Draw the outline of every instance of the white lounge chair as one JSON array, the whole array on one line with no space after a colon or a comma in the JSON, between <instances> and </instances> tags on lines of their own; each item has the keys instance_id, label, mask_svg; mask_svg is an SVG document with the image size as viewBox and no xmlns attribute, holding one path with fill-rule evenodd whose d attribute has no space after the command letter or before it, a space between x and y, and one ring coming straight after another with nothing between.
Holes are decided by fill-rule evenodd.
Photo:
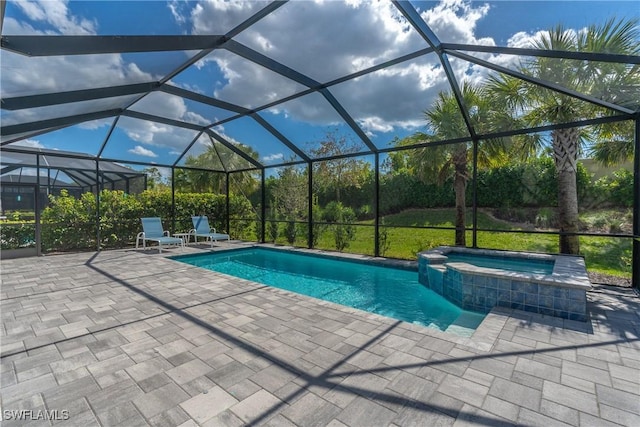
<instances>
[{"instance_id":1,"label":"white lounge chair","mask_svg":"<svg viewBox=\"0 0 640 427\"><path fill-rule=\"evenodd\" d=\"M166 245L180 245L183 251L184 249L184 243L183 239L175 237L170 237L169 232L163 230L161 219L158 217L151 217L147 218L141 218L143 231L139 233L136 238L136 249L140 248L138 243L142 242L143 250L146 249L146 241L153 241L158 242L159 248L159 253L161 253L163 244Z\"/></svg>"},{"instance_id":2,"label":"white lounge chair","mask_svg":"<svg viewBox=\"0 0 640 427\"><path fill-rule=\"evenodd\" d=\"M222 233L217 233L215 228L210 228L207 216L192 216L192 220L194 228L191 231L195 238L196 243L198 238L199 237L203 237L211 242L211 248L213 248L213 243L219 240L230 240L230 235Z\"/></svg>"}]
</instances>

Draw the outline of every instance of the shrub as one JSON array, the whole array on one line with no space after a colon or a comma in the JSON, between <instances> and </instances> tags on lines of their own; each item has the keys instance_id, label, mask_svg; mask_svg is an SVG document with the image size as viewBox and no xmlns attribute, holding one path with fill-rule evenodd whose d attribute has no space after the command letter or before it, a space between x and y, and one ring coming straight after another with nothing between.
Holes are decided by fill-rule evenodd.
<instances>
[{"instance_id":1,"label":"shrub","mask_svg":"<svg viewBox=\"0 0 640 427\"><path fill-rule=\"evenodd\" d=\"M523 176L525 172L525 165L508 165L478 172L478 206L495 207L511 207L522 206L524 201L524 193L522 189ZM467 186L467 198L471 201L472 193L472 186Z\"/></svg>"},{"instance_id":2,"label":"shrub","mask_svg":"<svg viewBox=\"0 0 640 427\"><path fill-rule=\"evenodd\" d=\"M140 218L144 212L141 204L134 196L129 196L122 191L103 190L100 194L100 230L101 246L104 247L114 248L126 246L135 239L136 235L140 230Z\"/></svg>"},{"instance_id":3,"label":"shrub","mask_svg":"<svg viewBox=\"0 0 640 427\"><path fill-rule=\"evenodd\" d=\"M357 216L358 220L363 220L372 219L373 217L373 212L372 208L370 204L366 204L359 207L357 211Z\"/></svg>"},{"instance_id":4,"label":"shrub","mask_svg":"<svg viewBox=\"0 0 640 427\"><path fill-rule=\"evenodd\" d=\"M380 220L379 237L379 252L380 256L384 257L387 251L390 249L391 245L388 234L388 228L384 226L384 220Z\"/></svg>"},{"instance_id":5,"label":"shrub","mask_svg":"<svg viewBox=\"0 0 640 427\"><path fill-rule=\"evenodd\" d=\"M623 222L621 219L617 218L611 218L609 221L609 232L613 234L619 233L623 232Z\"/></svg>"},{"instance_id":6,"label":"shrub","mask_svg":"<svg viewBox=\"0 0 640 427\"><path fill-rule=\"evenodd\" d=\"M633 174L630 170L622 169L613 173L613 178L609 186L610 199L615 206L624 207L631 207L633 202Z\"/></svg>"},{"instance_id":7,"label":"shrub","mask_svg":"<svg viewBox=\"0 0 640 427\"><path fill-rule=\"evenodd\" d=\"M440 243L435 240L434 240L428 239L430 240L423 240L419 241L415 247L416 248L412 250L412 254L414 258L418 256L418 254L424 251L431 249L440 245Z\"/></svg>"},{"instance_id":8,"label":"shrub","mask_svg":"<svg viewBox=\"0 0 640 427\"><path fill-rule=\"evenodd\" d=\"M296 222L292 220L287 220L287 221L285 225L284 234L287 241L291 246L295 243L296 237L298 233L298 230Z\"/></svg>"},{"instance_id":9,"label":"shrub","mask_svg":"<svg viewBox=\"0 0 640 427\"><path fill-rule=\"evenodd\" d=\"M192 228L191 215L207 214L211 226L218 231L226 231L226 196L208 193L175 193L175 212L172 211L172 199L170 191L146 191L138 195L129 195L119 190L102 190L100 194L100 247L105 248L117 248L133 244L137 233L141 230L140 217L161 217L164 221L163 226L165 230L176 231L185 231ZM45 251L59 250L92 249L96 247L97 232L95 227L96 209L96 196L91 193L85 193L79 198L72 197L64 189L59 196L50 196L49 206L42 211L42 235L43 247ZM251 204L245 197L231 194L229 200L230 215L233 220L229 223L233 227L230 231L231 236L242 238L250 232L250 226L255 217Z\"/></svg>"},{"instance_id":10,"label":"shrub","mask_svg":"<svg viewBox=\"0 0 640 427\"><path fill-rule=\"evenodd\" d=\"M335 223L330 226L334 236L335 246L338 251L342 251L348 247L350 243L355 237L355 226L350 223L355 221L356 217L352 209L343 205L342 203L333 201L326 206L324 212L324 218L326 222Z\"/></svg>"},{"instance_id":11,"label":"shrub","mask_svg":"<svg viewBox=\"0 0 640 427\"><path fill-rule=\"evenodd\" d=\"M325 222L338 222L342 215L342 210L345 208L341 202L332 201L327 204L323 211L323 218Z\"/></svg>"},{"instance_id":12,"label":"shrub","mask_svg":"<svg viewBox=\"0 0 640 427\"><path fill-rule=\"evenodd\" d=\"M35 244L35 223L2 223L0 230L0 240L1 244L0 249L4 250L9 249L14 249L28 247L33 247Z\"/></svg>"},{"instance_id":13,"label":"shrub","mask_svg":"<svg viewBox=\"0 0 640 427\"><path fill-rule=\"evenodd\" d=\"M87 249L96 247L97 232L95 227L96 209L96 197L91 193L85 193L78 199L69 195L66 190L62 190L59 196L49 195L50 205L43 210L41 217L42 227L41 237L44 251L61 250Z\"/></svg>"},{"instance_id":14,"label":"shrub","mask_svg":"<svg viewBox=\"0 0 640 427\"><path fill-rule=\"evenodd\" d=\"M543 208L540 208L536 216L536 220L535 221L536 227L543 228L552 228L556 226L557 222L557 217L555 209L547 207Z\"/></svg>"},{"instance_id":15,"label":"shrub","mask_svg":"<svg viewBox=\"0 0 640 427\"><path fill-rule=\"evenodd\" d=\"M267 230L268 236L273 244L277 241L279 234L279 224L277 220L277 211L274 205L272 205L271 210L271 219L268 223Z\"/></svg>"},{"instance_id":16,"label":"shrub","mask_svg":"<svg viewBox=\"0 0 640 427\"><path fill-rule=\"evenodd\" d=\"M322 223L324 214L322 209L318 204L314 203L312 207L313 211L312 212L313 217L312 230L312 246L316 247L318 243L319 237L323 234L327 227L326 224Z\"/></svg>"},{"instance_id":17,"label":"shrub","mask_svg":"<svg viewBox=\"0 0 640 427\"><path fill-rule=\"evenodd\" d=\"M256 215L255 224L255 233L256 239L259 243L263 241L263 232L262 221L260 217Z\"/></svg>"}]
</instances>

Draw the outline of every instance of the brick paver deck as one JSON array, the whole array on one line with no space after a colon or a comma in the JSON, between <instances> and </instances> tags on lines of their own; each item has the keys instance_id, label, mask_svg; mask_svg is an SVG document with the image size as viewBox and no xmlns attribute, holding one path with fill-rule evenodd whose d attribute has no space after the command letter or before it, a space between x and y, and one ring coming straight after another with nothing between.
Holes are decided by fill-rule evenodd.
<instances>
[{"instance_id":1,"label":"brick paver deck","mask_svg":"<svg viewBox=\"0 0 640 427\"><path fill-rule=\"evenodd\" d=\"M573 426L640 425L640 302L633 290L598 288L589 293L590 322L582 323L505 310L493 310L471 338L462 338L208 271L165 258L181 251L171 248L160 255L155 251L121 250L2 261L1 385L3 426L51 424L41 419L28 424L14 418L52 415L69 420L52 421L61 425L241 426L261 424L279 426L361 426L506 425Z\"/></svg>"}]
</instances>

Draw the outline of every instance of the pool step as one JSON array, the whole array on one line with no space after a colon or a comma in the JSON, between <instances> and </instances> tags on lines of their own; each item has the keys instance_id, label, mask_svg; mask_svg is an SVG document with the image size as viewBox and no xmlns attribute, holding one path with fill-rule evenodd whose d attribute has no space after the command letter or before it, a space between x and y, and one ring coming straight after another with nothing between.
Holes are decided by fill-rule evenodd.
<instances>
[{"instance_id":1,"label":"pool step","mask_svg":"<svg viewBox=\"0 0 640 427\"><path fill-rule=\"evenodd\" d=\"M463 312L456 320L447 327L446 331L463 335L461 331L469 331L472 333L477 328L484 318L484 316L478 313L468 312Z\"/></svg>"}]
</instances>

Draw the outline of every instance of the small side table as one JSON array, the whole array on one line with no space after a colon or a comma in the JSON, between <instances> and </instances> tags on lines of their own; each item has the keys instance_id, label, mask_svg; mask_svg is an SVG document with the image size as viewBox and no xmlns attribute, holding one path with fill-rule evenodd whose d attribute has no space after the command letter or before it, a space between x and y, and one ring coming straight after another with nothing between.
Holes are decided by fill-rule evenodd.
<instances>
[{"instance_id":1,"label":"small side table","mask_svg":"<svg viewBox=\"0 0 640 427\"><path fill-rule=\"evenodd\" d=\"M186 232L182 233L175 233L174 232L173 237L181 238L186 246L187 245L191 242L190 241L192 233L190 232Z\"/></svg>"}]
</instances>

